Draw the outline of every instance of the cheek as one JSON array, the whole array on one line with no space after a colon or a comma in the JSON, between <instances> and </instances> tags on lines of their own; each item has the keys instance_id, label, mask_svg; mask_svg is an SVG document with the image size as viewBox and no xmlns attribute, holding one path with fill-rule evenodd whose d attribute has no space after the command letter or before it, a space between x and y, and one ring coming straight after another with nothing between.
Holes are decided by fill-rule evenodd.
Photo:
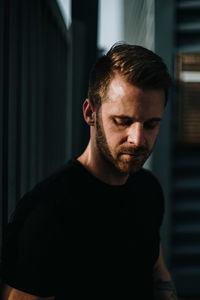
<instances>
[{"instance_id":1,"label":"cheek","mask_svg":"<svg viewBox=\"0 0 200 300\"><path fill-rule=\"evenodd\" d=\"M113 125L112 121L108 120L107 122L107 120L103 120L102 125L103 125L103 129L106 139L108 143L109 144L113 144L117 143L117 141L121 138L121 134L114 124Z\"/></svg>"},{"instance_id":2,"label":"cheek","mask_svg":"<svg viewBox=\"0 0 200 300\"><path fill-rule=\"evenodd\" d=\"M152 149L156 141L159 131L159 129L158 129L153 132L147 134L146 138L148 145L149 148Z\"/></svg>"},{"instance_id":3,"label":"cheek","mask_svg":"<svg viewBox=\"0 0 200 300\"><path fill-rule=\"evenodd\" d=\"M123 139L121 135L120 133L119 135L119 133L112 130L109 131L109 129L106 134L106 138L108 143L111 147L115 147L120 144Z\"/></svg>"},{"instance_id":4,"label":"cheek","mask_svg":"<svg viewBox=\"0 0 200 300\"><path fill-rule=\"evenodd\" d=\"M114 149L118 147L118 146L124 142L124 135L118 130L111 125L112 126L107 126L106 130L104 131L105 133L106 138L107 142L110 147L110 148Z\"/></svg>"}]
</instances>

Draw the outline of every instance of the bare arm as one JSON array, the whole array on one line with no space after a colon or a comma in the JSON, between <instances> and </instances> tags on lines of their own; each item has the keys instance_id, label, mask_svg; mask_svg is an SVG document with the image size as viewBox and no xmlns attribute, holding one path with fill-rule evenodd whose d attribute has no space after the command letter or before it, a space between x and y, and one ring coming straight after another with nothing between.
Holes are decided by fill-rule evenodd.
<instances>
[{"instance_id":1,"label":"bare arm","mask_svg":"<svg viewBox=\"0 0 200 300\"><path fill-rule=\"evenodd\" d=\"M39 297L26 293L23 292L11 287L7 285L3 285L2 290L2 300L55 300L55 297Z\"/></svg>"},{"instance_id":2,"label":"bare arm","mask_svg":"<svg viewBox=\"0 0 200 300\"><path fill-rule=\"evenodd\" d=\"M160 250L159 257L154 267L153 271L154 291L154 299L157 300L178 300L175 287L173 283L170 275L166 267L163 259L161 246L160 245Z\"/></svg>"}]
</instances>

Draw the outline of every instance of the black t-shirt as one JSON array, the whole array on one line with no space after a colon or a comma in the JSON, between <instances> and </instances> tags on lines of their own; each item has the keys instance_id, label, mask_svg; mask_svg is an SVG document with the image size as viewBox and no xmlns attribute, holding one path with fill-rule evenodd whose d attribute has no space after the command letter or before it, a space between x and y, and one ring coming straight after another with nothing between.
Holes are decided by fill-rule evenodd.
<instances>
[{"instance_id":1,"label":"black t-shirt","mask_svg":"<svg viewBox=\"0 0 200 300\"><path fill-rule=\"evenodd\" d=\"M160 241L159 232L162 221L164 207L162 190L158 182L150 172L143 169L135 174L131 175L125 184L121 186L113 186L100 181L86 170L77 160L71 160L61 170L38 185L21 199L7 227L6 238L4 242L1 269L1 277L4 282L15 288L37 296L44 297L55 296L57 300L86 298L91 299L113 299L117 297L124 299L152 299L152 268L158 258Z\"/></svg>"}]
</instances>

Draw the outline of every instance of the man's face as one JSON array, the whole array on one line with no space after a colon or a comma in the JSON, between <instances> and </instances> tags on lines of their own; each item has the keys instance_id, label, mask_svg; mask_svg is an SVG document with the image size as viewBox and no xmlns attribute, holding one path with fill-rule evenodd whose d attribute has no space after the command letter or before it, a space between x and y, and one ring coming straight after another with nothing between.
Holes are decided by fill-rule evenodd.
<instances>
[{"instance_id":1,"label":"man's face","mask_svg":"<svg viewBox=\"0 0 200 300\"><path fill-rule=\"evenodd\" d=\"M151 153L158 134L165 104L165 95L163 90L143 90L125 81L120 75L116 74L109 85L107 93L106 101L102 103L101 107L97 113L96 118L96 143L98 151L100 155L106 163L116 171L125 174L139 171Z\"/></svg>"}]
</instances>

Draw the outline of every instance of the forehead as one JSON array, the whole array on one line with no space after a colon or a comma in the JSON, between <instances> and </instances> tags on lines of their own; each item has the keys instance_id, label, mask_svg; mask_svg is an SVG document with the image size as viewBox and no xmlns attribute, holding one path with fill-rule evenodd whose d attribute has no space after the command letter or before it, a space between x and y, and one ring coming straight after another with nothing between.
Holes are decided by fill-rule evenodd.
<instances>
[{"instance_id":1,"label":"forehead","mask_svg":"<svg viewBox=\"0 0 200 300\"><path fill-rule=\"evenodd\" d=\"M165 103L165 95L164 90L158 90L152 89L144 90L136 86L131 84L124 79L119 74L115 74L108 87L106 101L102 105L107 112L110 113L120 114L124 114L128 116L133 117L137 114L139 116L143 116L152 114L154 118L154 114L158 114L161 115L164 109Z\"/></svg>"}]
</instances>

